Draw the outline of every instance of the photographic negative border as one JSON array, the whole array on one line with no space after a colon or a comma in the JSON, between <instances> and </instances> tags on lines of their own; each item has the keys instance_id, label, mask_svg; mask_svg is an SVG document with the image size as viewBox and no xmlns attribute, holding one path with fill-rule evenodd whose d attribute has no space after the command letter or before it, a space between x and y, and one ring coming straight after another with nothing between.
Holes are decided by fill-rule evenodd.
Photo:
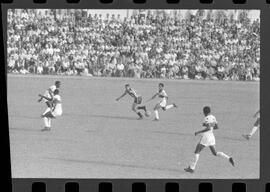
<instances>
[{"instance_id":1,"label":"photographic negative border","mask_svg":"<svg viewBox=\"0 0 270 192\"><path fill-rule=\"evenodd\" d=\"M1 102L1 119L4 119L4 126L2 130L1 146L6 150L2 157L4 161L1 168L7 171L3 172L6 179L4 180L8 190L11 190L11 183L13 192L23 191L31 191L32 184L36 182L42 182L46 184L46 190L50 192L59 191L65 191L65 184L69 182L79 183L79 192L90 191L98 191L102 188L99 183L111 183L112 191L123 191L127 192L132 191L132 183L145 183L146 191L150 191L161 192L166 191L166 183L174 183L179 184L180 191L200 191L204 189L210 189L205 185L200 185L200 183L212 183L212 191L240 191L242 182L248 191L269 191L270 174L269 164L270 160L270 154L269 150L270 142L269 138L270 134L269 124L270 104L268 98L270 98L268 81L270 83L270 63L270 56L269 52L270 48L270 42L269 38L270 30L270 2L266 0L247 0L245 4L234 4L232 0L213 0L213 4L201 4L199 0L181 0L175 4L169 4L164 0L146 0L146 3L140 4L136 4L131 0L115 0L111 3L105 4L101 3L100 0L80 0L79 4L73 3L67 3L66 0L49 0L45 3L36 4L31 0L13 0L13 3L4 3L5 1L1 4L2 22L2 54L4 53L5 57L1 57L2 63L0 72L1 84L1 92L0 96ZM261 60L260 103L262 122L262 127L266 127L260 130L260 179L240 179L242 180L234 179L191 179L122 179L63 179L59 178L51 179L41 179L37 178L33 179L10 179L11 175L9 144L7 104L7 96L6 92L7 88L6 65L6 35L7 9L12 8L61 8L66 9L70 8L99 9L186 9L259 9L261 12ZM134 187L134 190L144 189L139 187ZM235 183L239 184L233 185Z\"/></svg>"}]
</instances>

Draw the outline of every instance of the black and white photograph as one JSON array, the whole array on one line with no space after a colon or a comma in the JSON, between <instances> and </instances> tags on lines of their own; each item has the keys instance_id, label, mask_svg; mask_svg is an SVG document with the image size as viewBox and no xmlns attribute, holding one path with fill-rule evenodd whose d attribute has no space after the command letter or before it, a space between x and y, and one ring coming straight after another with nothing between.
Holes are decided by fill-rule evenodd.
<instances>
[{"instance_id":1,"label":"black and white photograph","mask_svg":"<svg viewBox=\"0 0 270 192\"><path fill-rule=\"evenodd\" d=\"M12 178L68 178L173 179L260 179L260 10L234 9L7 9L7 29L6 56L8 117Z\"/></svg>"}]
</instances>

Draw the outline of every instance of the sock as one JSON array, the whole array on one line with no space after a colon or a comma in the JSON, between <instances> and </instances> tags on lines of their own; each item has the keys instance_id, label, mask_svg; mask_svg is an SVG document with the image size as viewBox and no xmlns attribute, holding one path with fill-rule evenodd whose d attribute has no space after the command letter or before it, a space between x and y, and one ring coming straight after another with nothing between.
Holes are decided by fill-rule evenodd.
<instances>
[{"instance_id":1,"label":"sock","mask_svg":"<svg viewBox=\"0 0 270 192\"><path fill-rule=\"evenodd\" d=\"M48 126L50 129L51 125L51 118L48 118Z\"/></svg>"},{"instance_id":2,"label":"sock","mask_svg":"<svg viewBox=\"0 0 270 192\"><path fill-rule=\"evenodd\" d=\"M48 107L42 115L44 115L52 109L49 108Z\"/></svg>"},{"instance_id":3,"label":"sock","mask_svg":"<svg viewBox=\"0 0 270 192\"><path fill-rule=\"evenodd\" d=\"M139 112L137 112L137 113L140 118L143 117L141 113Z\"/></svg>"},{"instance_id":4,"label":"sock","mask_svg":"<svg viewBox=\"0 0 270 192\"><path fill-rule=\"evenodd\" d=\"M159 119L159 115L157 110L154 110L156 120L157 119Z\"/></svg>"},{"instance_id":5,"label":"sock","mask_svg":"<svg viewBox=\"0 0 270 192\"><path fill-rule=\"evenodd\" d=\"M192 165L191 163L190 168L194 170L196 167L197 163L199 159L199 154L195 154L195 159L193 163L192 161Z\"/></svg>"},{"instance_id":6,"label":"sock","mask_svg":"<svg viewBox=\"0 0 270 192\"><path fill-rule=\"evenodd\" d=\"M229 156L222 152L217 152L217 156L222 157L227 159L231 158Z\"/></svg>"},{"instance_id":7,"label":"sock","mask_svg":"<svg viewBox=\"0 0 270 192\"><path fill-rule=\"evenodd\" d=\"M48 123L49 125L48 118L45 117L43 118L45 126L45 127L49 127L49 126Z\"/></svg>"},{"instance_id":8,"label":"sock","mask_svg":"<svg viewBox=\"0 0 270 192\"><path fill-rule=\"evenodd\" d=\"M173 105L168 105L164 108L166 108L166 110L171 108L175 106Z\"/></svg>"},{"instance_id":9,"label":"sock","mask_svg":"<svg viewBox=\"0 0 270 192\"><path fill-rule=\"evenodd\" d=\"M248 135L251 136L257 131L258 127L256 126L254 126L251 131Z\"/></svg>"},{"instance_id":10,"label":"sock","mask_svg":"<svg viewBox=\"0 0 270 192\"><path fill-rule=\"evenodd\" d=\"M139 110L144 110L146 113L146 106L140 106L136 108Z\"/></svg>"}]
</instances>

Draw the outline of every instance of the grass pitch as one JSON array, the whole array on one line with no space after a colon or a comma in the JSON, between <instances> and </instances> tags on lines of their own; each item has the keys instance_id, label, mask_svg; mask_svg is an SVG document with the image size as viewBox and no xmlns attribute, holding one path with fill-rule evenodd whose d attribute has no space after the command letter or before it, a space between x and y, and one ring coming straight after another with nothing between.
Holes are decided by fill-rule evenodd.
<instances>
[{"instance_id":1,"label":"grass pitch","mask_svg":"<svg viewBox=\"0 0 270 192\"><path fill-rule=\"evenodd\" d=\"M144 80L82 77L68 77L8 75L8 104L9 126L12 174L13 178L117 178L220 178L259 178L259 132L249 141L244 140L241 135L250 131L255 120L251 117L259 108L259 82L251 82L208 81L164 80ZM215 131L217 149L230 155L235 159L236 167L232 167L225 159L213 156L208 148L202 151L195 174L186 173L183 169L188 166L193 157L193 153L200 137L194 137L194 131L202 129L203 118L202 109L206 105L212 106L212 114L216 116L220 129ZM128 83L142 95L144 101L151 97L157 90L158 82L163 82L170 102L174 102L179 106L165 112L160 111L160 122L153 122L153 108L158 99L147 103L147 107L151 110L152 116L138 122L136 114L131 111L132 98L127 96L118 102L114 100L124 92L124 84ZM63 116L52 121L52 130L48 132L41 132L43 121L39 116L46 109L45 105L37 102L37 95L44 92L57 78L63 83L60 89L63 105Z\"/></svg>"}]
</instances>

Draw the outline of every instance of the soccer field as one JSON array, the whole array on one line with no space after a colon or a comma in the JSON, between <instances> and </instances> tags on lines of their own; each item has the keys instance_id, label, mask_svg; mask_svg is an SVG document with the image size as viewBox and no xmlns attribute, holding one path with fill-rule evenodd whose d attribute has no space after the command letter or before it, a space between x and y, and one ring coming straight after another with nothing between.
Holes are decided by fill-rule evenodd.
<instances>
[{"instance_id":1,"label":"soccer field","mask_svg":"<svg viewBox=\"0 0 270 192\"><path fill-rule=\"evenodd\" d=\"M259 82L251 82L164 80L145 80L80 77L64 77L8 75L8 105L10 142L12 173L13 178L106 178L219 178L259 178L260 159L259 154L259 131L249 141L244 140L241 135L250 131L255 120L252 116L259 108ZM203 117L202 108L206 105L212 106L212 114L216 116L220 129L215 131L217 150L223 151L234 158L236 166L232 167L227 160L213 156L208 148L202 152L196 170L194 174L187 173L183 170L193 160L195 147L201 137L193 135L195 131L203 129L202 125ZM170 102L174 102L179 106L165 112L160 111L160 122L153 122L153 108L158 100L156 99L146 104L152 113L151 117L141 120L137 120L137 115L131 111L132 98L127 96L118 102L114 100L124 92L124 84L128 83L143 96L144 101L150 98L157 90L158 82L163 82ZM60 89L63 105L63 115L52 122L52 130L48 132L40 132L44 125L40 116L46 108L45 104L37 103L39 93L43 93L56 80L60 80L62 84Z\"/></svg>"}]
</instances>

